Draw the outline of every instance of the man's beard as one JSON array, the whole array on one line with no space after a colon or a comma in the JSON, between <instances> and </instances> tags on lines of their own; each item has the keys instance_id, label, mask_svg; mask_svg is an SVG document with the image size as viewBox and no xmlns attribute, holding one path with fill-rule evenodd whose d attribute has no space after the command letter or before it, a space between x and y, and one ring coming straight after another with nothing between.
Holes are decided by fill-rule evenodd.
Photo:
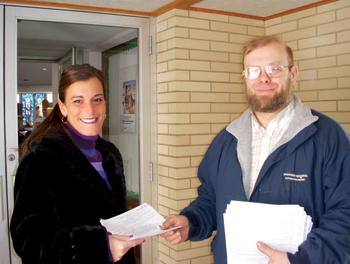
<instances>
[{"instance_id":1,"label":"man's beard","mask_svg":"<svg viewBox=\"0 0 350 264\"><path fill-rule=\"evenodd\" d=\"M248 105L253 112L261 112L270 113L282 109L288 105L291 101L293 97L292 92L292 79L288 77L288 80L282 87L281 91L277 93L272 96L268 95L262 95L260 96L252 93L247 87L246 80L245 83L245 92L246 98Z\"/></svg>"}]
</instances>

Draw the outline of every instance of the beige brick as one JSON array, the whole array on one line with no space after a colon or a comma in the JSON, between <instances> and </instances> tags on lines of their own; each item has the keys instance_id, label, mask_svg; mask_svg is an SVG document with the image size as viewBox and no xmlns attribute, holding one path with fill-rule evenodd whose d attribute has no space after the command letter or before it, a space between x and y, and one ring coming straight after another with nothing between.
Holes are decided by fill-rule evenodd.
<instances>
[{"instance_id":1,"label":"beige brick","mask_svg":"<svg viewBox=\"0 0 350 264\"><path fill-rule=\"evenodd\" d=\"M303 28L321 25L322 24L324 24L335 21L336 19L335 11L331 11L331 12L324 13L317 15L316 15L298 20L298 26L299 28Z\"/></svg>"},{"instance_id":2,"label":"beige brick","mask_svg":"<svg viewBox=\"0 0 350 264\"><path fill-rule=\"evenodd\" d=\"M201 19L190 18L186 17L173 17L168 20L168 27L183 27L188 28L188 27L192 28L203 29L209 29L209 21Z\"/></svg>"},{"instance_id":3,"label":"beige brick","mask_svg":"<svg viewBox=\"0 0 350 264\"><path fill-rule=\"evenodd\" d=\"M233 16L229 16L229 22L235 24L247 25L251 26L264 27L264 21L260 20L251 19L239 17Z\"/></svg>"},{"instance_id":4,"label":"beige brick","mask_svg":"<svg viewBox=\"0 0 350 264\"><path fill-rule=\"evenodd\" d=\"M185 28L170 28L170 29L163 31L157 34L157 42L160 42L174 38L174 37L187 38L189 37L189 30Z\"/></svg>"},{"instance_id":5,"label":"beige brick","mask_svg":"<svg viewBox=\"0 0 350 264\"><path fill-rule=\"evenodd\" d=\"M350 119L350 112L325 112L326 115L332 118L338 122L339 123L348 123Z\"/></svg>"},{"instance_id":6,"label":"beige brick","mask_svg":"<svg viewBox=\"0 0 350 264\"><path fill-rule=\"evenodd\" d=\"M340 124L349 136L350 136L350 124L344 124L342 123Z\"/></svg>"},{"instance_id":7,"label":"beige brick","mask_svg":"<svg viewBox=\"0 0 350 264\"><path fill-rule=\"evenodd\" d=\"M158 135L158 142L159 144L176 145L189 145L190 143L190 137L188 136L182 136L164 135Z\"/></svg>"},{"instance_id":8,"label":"beige brick","mask_svg":"<svg viewBox=\"0 0 350 264\"><path fill-rule=\"evenodd\" d=\"M190 179L175 179L167 177L160 176L159 175L158 180L159 185L167 187L174 189L181 189L190 188Z\"/></svg>"},{"instance_id":9,"label":"beige brick","mask_svg":"<svg viewBox=\"0 0 350 264\"><path fill-rule=\"evenodd\" d=\"M282 23L282 17L276 17L278 18L270 19L264 22L265 28L269 27Z\"/></svg>"},{"instance_id":10,"label":"beige brick","mask_svg":"<svg viewBox=\"0 0 350 264\"><path fill-rule=\"evenodd\" d=\"M345 54L350 53L350 45L347 43L341 43L343 44L330 45L325 47L321 47L317 48L317 56L319 57L330 56L334 55Z\"/></svg>"},{"instance_id":11,"label":"beige brick","mask_svg":"<svg viewBox=\"0 0 350 264\"><path fill-rule=\"evenodd\" d=\"M164 123L172 124L181 123L189 123L190 121L190 115L188 114L159 114L158 117L158 122L159 124Z\"/></svg>"},{"instance_id":12,"label":"beige brick","mask_svg":"<svg viewBox=\"0 0 350 264\"><path fill-rule=\"evenodd\" d=\"M212 61L216 61L227 62L229 61L229 57L228 53L224 52L218 52L206 51L202 51L190 50L190 59L199 60Z\"/></svg>"},{"instance_id":13,"label":"beige brick","mask_svg":"<svg viewBox=\"0 0 350 264\"><path fill-rule=\"evenodd\" d=\"M163 244L164 244L170 248L178 251L188 249L192 248L191 247L191 242L189 240L178 244L176 245L172 245L168 242L163 237L159 237L159 242ZM181 212L179 211L178 211L177 214ZM172 209L171 211L173 211Z\"/></svg>"},{"instance_id":14,"label":"beige brick","mask_svg":"<svg viewBox=\"0 0 350 264\"><path fill-rule=\"evenodd\" d=\"M229 123L225 123L221 124L212 124L211 127L211 133L217 134L222 130L226 128Z\"/></svg>"},{"instance_id":15,"label":"beige brick","mask_svg":"<svg viewBox=\"0 0 350 264\"><path fill-rule=\"evenodd\" d=\"M210 29L214 31L218 31L225 32L243 34L247 34L247 26L240 25L227 23L211 21L210 25Z\"/></svg>"},{"instance_id":16,"label":"beige brick","mask_svg":"<svg viewBox=\"0 0 350 264\"><path fill-rule=\"evenodd\" d=\"M247 108L246 104L228 103L223 104L223 103L221 104L212 104L212 112L215 113L221 112L224 113L240 113L244 112Z\"/></svg>"},{"instance_id":17,"label":"beige brick","mask_svg":"<svg viewBox=\"0 0 350 264\"><path fill-rule=\"evenodd\" d=\"M348 8L344 8L336 11L337 13L337 19L340 20L345 19L350 17L350 7L346 7Z\"/></svg>"},{"instance_id":18,"label":"beige brick","mask_svg":"<svg viewBox=\"0 0 350 264\"><path fill-rule=\"evenodd\" d=\"M299 82L299 86L301 91L313 90L317 90L332 89L337 88L337 79L335 78L331 78L333 79L320 79L316 80L306 81Z\"/></svg>"},{"instance_id":19,"label":"beige brick","mask_svg":"<svg viewBox=\"0 0 350 264\"><path fill-rule=\"evenodd\" d=\"M214 263L213 256L205 256L203 257L195 258L191 259L191 264L210 264Z\"/></svg>"},{"instance_id":20,"label":"beige brick","mask_svg":"<svg viewBox=\"0 0 350 264\"><path fill-rule=\"evenodd\" d=\"M159 205L158 206L158 212L164 217L168 216L169 214L169 209L163 206Z\"/></svg>"},{"instance_id":21,"label":"beige brick","mask_svg":"<svg viewBox=\"0 0 350 264\"><path fill-rule=\"evenodd\" d=\"M169 112L172 113L176 113L174 112L180 113L184 113L186 112L191 113L195 113L210 112L210 104L208 103L176 103L172 104L169 104Z\"/></svg>"},{"instance_id":22,"label":"beige brick","mask_svg":"<svg viewBox=\"0 0 350 264\"><path fill-rule=\"evenodd\" d=\"M157 23L156 28L156 32L158 33L163 31L167 29L167 20L163 21L159 23Z\"/></svg>"},{"instance_id":23,"label":"beige brick","mask_svg":"<svg viewBox=\"0 0 350 264\"><path fill-rule=\"evenodd\" d=\"M171 249L170 252L170 256L175 259L178 260L183 260L192 258L201 257L205 255L210 255L211 253L211 247L209 246L205 247L204 247L177 252Z\"/></svg>"},{"instance_id":24,"label":"beige brick","mask_svg":"<svg viewBox=\"0 0 350 264\"><path fill-rule=\"evenodd\" d=\"M345 77L347 78L339 78L338 81L338 88L349 88L350 86L350 77Z\"/></svg>"},{"instance_id":25,"label":"beige brick","mask_svg":"<svg viewBox=\"0 0 350 264\"><path fill-rule=\"evenodd\" d=\"M349 30L350 28L350 19L346 19L346 20L337 21L337 22L330 23L323 25L317 26L317 31L318 35L322 35L331 33L339 31Z\"/></svg>"},{"instance_id":26,"label":"beige brick","mask_svg":"<svg viewBox=\"0 0 350 264\"><path fill-rule=\"evenodd\" d=\"M229 122L229 114L191 114L191 123L222 123Z\"/></svg>"},{"instance_id":27,"label":"beige brick","mask_svg":"<svg viewBox=\"0 0 350 264\"><path fill-rule=\"evenodd\" d=\"M164 145L158 145L158 154L167 155L169 154L169 147Z\"/></svg>"},{"instance_id":28,"label":"beige brick","mask_svg":"<svg viewBox=\"0 0 350 264\"><path fill-rule=\"evenodd\" d=\"M298 51L294 51L293 53L294 57L294 60L300 60L307 59L316 58L316 48L310 48L312 49L307 49Z\"/></svg>"},{"instance_id":29,"label":"beige brick","mask_svg":"<svg viewBox=\"0 0 350 264\"><path fill-rule=\"evenodd\" d=\"M317 70L307 70L303 71L299 71L298 78L299 81L306 80L310 80L317 79Z\"/></svg>"},{"instance_id":30,"label":"beige brick","mask_svg":"<svg viewBox=\"0 0 350 264\"><path fill-rule=\"evenodd\" d=\"M164 166L158 165L158 174L165 176L168 176L169 174L169 168Z\"/></svg>"},{"instance_id":31,"label":"beige brick","mask_svg":"<svg viewBox=\"0 0 350 264\"><path fill-rule=\"evenodd\" d=\"M244 44L251 40L253 38L252 36L237 34L230 34L229 37L229 41L235 43Z\"/></svg>"},{"instance_id":32,"label":"beige brick","mask_svg":"<svg viewBox=\"0 0 350 264\"><path fill-rule=\"evenodd\" d=\"M338 90L320 91L319 92L319 100L349 100L350 98L350 89L338 89Z\"/></svg>"},{"instance_id":33,"label":"beige brick","mask_svg":"<svg viewBox=\"0 0 350 264\"><path fill-rule=\"evenodd\" d=\"M318 59L307 60L301 61L299 63L299 69L301 70L305 70L321 68L333 67L337 65L337 61L335 56L331 57L327 57Z\"/></svg>"},{"instance_id":34,"label":"beige brick","mask_svg":"<svg viewBox=\"0 0 350 264\"><path fill-rule=\"evenodd\" d=\"M350 30L346 30L348 31L338 32L337 35L337 41L338 43L343 42L349 42L350 40Z\"/></svg>"},{"instance_id":35,"label":"beige brick","mask_svg":"<svg viewBox=\"0 0 350 264\"><path fill-rule=\"evenodd\" d=\"M201 184L200 180L198 178L194 178L192 179L191 180L191 188L198 188ZM198 166L200 162L202 159L203 158L199 159L201 158L197 158L197 163L196 161L197 166Z\"/></svg>"},{"instance_id":36,"label":"beige brick","mask_svg":"<svg viewBox=\"0 0 350 264\"><path fill-rule=\"evenodd\" d=\"M159 248L159 252L164 253L164 254L169 256L170 252L169 251L169 247L168 247L161 243L158 244Z\"/></svg>"},{"instance_id":37,"label":"beige brick","mask_svg":"<svg viewBox=\"0 0 350 264\"><path fill-rule=\"evenodd\" d=\"M167 125L158 125L158 133L163 134L168 134L169 130L169 126Z\"/></svg>"},{"instance_id":38,"label":"beige brick","mask_svg":"<svg viewBox=\"0 0 350 264\"><path fill-rule=\"evenodd\" d=\"M244 85L240 84L228 83L213 83L212 86L212 91L215 92L228 92L239 93L244 92Z\"/></svg>"},{"instance_id":39,"label":"beige brick","mask_svg":"<svg viewBox=\"0 0 350 264\"><path fill-rule=\"evenodd\" d=\"M189 204L189 201L187 200L183 200L177 201L163 196L159 196L158 199L160 205L163 205L174 210L181 210Z\"/></svg>"},{"instance_id":40,"label":"beige brick","mask_svg":"<svg viewBox=\"0 0 350 264\"><path fill-rule=\"evenodd\" d=\"M296 40L303 39L311 37L316 36L316 28L314 27L310 28L307 28L298 30L294 30L294 31L282 34L282 41L285 42ZM301 46L300 48L302 48Z\"/></svg>"},{"instance_id":41,"label":"beige brick","mask_svg":"<svg viewBox=\"0 0 350 264\"><path fill-rule=\"evenodd\" d=\"M158 54L164 51L168 50L168 48L167 41L163 41L165 42L157 43L156 48L157 46L157 52Z\"/></svg>"},{"instance_id":42,"label":"beige brick","mask_svg":"<svg viewBox=\"0 0 350 264\"><path fill-rule=\"evenodd\" d=\"M320 78L326 78L341 77L345 77L349 76L350 66L342 66L340 67L335 67L331 68L321 69L318 70L318 75L319 73Z\"/></svg>"},{"instance_id":43,"label":"beige brick","mask_svg":"<svg viewBox=\"0 0 350 264\"><path fill-rule=\"evenodd\" d=\"M243 49L243 45L239 44L232 43L218 42L212 41L210 47L211 50L215 51L232 52L237 53L241 53Z\"/></svg>"},{"instance_id":44,"label":"beige brick","mask_svg":"<svg viewBox=\"0 0 350 264\"><path fill-rule=\"evenodd\" d=\"M269 27L266 28L266 35L273 35L281 33L285 33L290 31L297 30L297 21L289 21L291 22L284 23L277 25L276 25Z\"/></svg>"},{"instance_id":45,"label":"beige brick","mask_svg":"<svg viewBox=\"0 0 350 264\"><path fill-rule=\"evenodd\" d=\"M169 197L169 188L168 188L164 186L159 185L158 188L158 195L163 195L161 196Z\"/></svg>"},{"instance_id":46,"label":"beige brick","mask_svg":"<svg viewBox=\"0 0 350 264\"><path fill-rule=\"evenodd\" d=\"M246 103L246 98L244 93L240 93L238 94L230 94L230 102L235 103Z\"/></svg>"},{"instance_id":47,"label":"beige brick","mask_svg":"<svg viewBox=\"0 0 350 264\"><path fill-rule=\"evenodd\" d=\"M243 83L242 77L242 73L238 73L236 74L232 73L231 75L230 73L230 82L235 83Z\"/></svg>"},{"instance_id":48,"label":"beige brick","mask_svg":"<svg viewBox=\"0 0 350 264\"><path fill-rule=\"evenodd\" d=\"M317 13L329 12L330 10L334 10L349 6L349 0L340 0L342 1L338 1L331 3L327 4L318 6L317 9Z\"/></svg>"},{"instance_id":49,"label":"beige brick","mask_svg":"<svg viewBox=\"0 0 350 264\"><path fill-rule=\"evenodd\" d=\"M174 16L175 15L175 11L174 13L175 10L172 10L170 11L158 16L157 19L157 23L159 23L168 19Z\"/></svg>"},{"instance_id":50,"label":"beige brick","mask_svg":"<svg viewBox=\"0 0 350 264\"><path fill-rule=\"evenodd\" d=\"M190 165L190 161L192 161L188 158L177 158L160 155L158 155L158 164L166 166L174 167L178 168L189 167Z\"/></svg>"},{"instance_id":51,"label":"beige brick","mask_svg":"<svg viewBox=\"0 0 350 264\"><path fill-rule=\"evenodd\" d=\"M169 194L169 198L176 199L193 199L197 197L197 192L196 188L191 188L193 189L176 190L170 189Z\"/></svg>"},{"instance_id":52,"label":"beige brick","mask_svg":"<svg viewBox=\"0 0 350 264\"><path fill-rule=\"evenodd\" d=\"M157 73L165 72L168 71L168 63L166 62L162 62L164 63L158 63L157 66Z\"/></svg>"},{"instance_id":53,"label":"beige brick","mask_svg":"<svg viewBox=\"0 0 350 264\"><path fill-rule=\"evenodd\" d=\"M191 139L191 145L199 145L210 144L214 138L216 136L212 134L208 134L210 135L195 135L191 136L190 141Z\"/></svg>"},{"instance_id":54,"label":"beige brick","mask_svg":"<svg viewBox=\"0 0 350 264\"><path fill-rule=\"evenodd\" d=\"M169 168L169 177L177 179L192 178L197 177L197 167L194 167L190 168L179 168L181 169L175 168Z\"/></svg>"},{"instance_id":55,"label":"beige brick","mask_svg":"<svg viewBox=\"0 0 350 264\"><path fill-rule=\"evenodd\" d=\"M230 60L228 61L233 62L234 62L242 64L243 55L241 54L230 54L229 56Z\"/></svg>"},{"instance_id":56,"label":"beige brick","mask_svg":"<svg viewBox=\"0 0 350 264\"><path fill-rule=\"evenodd\" d=\"M224 93L191 93L191 101L194 102L229 102L229 95Z\"/></svg>"},{"instance_id":57,"label":"beige brick","mask_svg":"<svg viewBox=\"0 0 350 264\"><path fill-rule=\"evenodd\" d=\"M305 102L305 105L315 110L320 112L329 111L337 111L337 102L333 101L329 101L331 102Z\"/></svg>"},{"instance_id":58,"label":"beige brick","mask_svg":"<svg viewBox=\"0 0 350 264\"><path fill-rule=\"evenodd\" d=\"M241 113L236 114L238 113L233 113L235 114L230 114L230 120L231 122L236 119L240 117L241 115ZM248 106L247 107L248 109Z\"/></svg>"},{"instance_id":59,"label":"beige brick","mask_svg":"<svg viewBox=\"0 0 350 264\"><path fill-rule=\"evenodd\" d=\"M169 105L167 104L158 104L157 107L157 112L160 113L168 113L169 111Z\"/></svg>"},{"instance_id":60,"label":"beige brick","mask_svg":"<svg viewBox=\"0 0 350 264\"><path fill-rule=\"evenodd\" d=\"M227 33L204 30L190 29L190 38L195 39L207 40L218 41L223 41L227 42L229 38L229 34Z\"/></svg>"},{"instance_id":61,"label":"beige brick","mask_svg":"<svg viewBox=\"0 0 350 264\"><path fill-rule=\"evenodd\" d=\"M248 35L257 36L264 36L265 34L265 29L263 28L253 27L249 26L248 29Z\"/></svg>"},{"instance_id":62,"label":"beige brick","mask_svg":"<svg viewBox=\"0 0 350 264\"><path fill-rule=\"evenodd\" d=\"M210 71L210 62L199 61L187 60L173 60L168 62L168 67L169 71L174 70L193 70Z\"/></svg>"},{"instance_id":63,"label":"beige brick","mask_svg":"<svg viewBox=\"0 0 350 264\"><path fill-rule=\"evenodd\" d=\"M316 8L311 8L301 11L289 14L282 17L282 21L284 22L288 22L290 21L299 19L316 15Z\"/></svg>"},{"instance_id":64,"label":"beige brick","mask_svg":"<svg viewBox=\"0 0 350 264\"><path fill-rule=\"evenodd\" d=\"M309 91L305 92L294 92L294 94L298 96L301 100L303 102L309 101L313 101L317 100L317 91Z\"/></svg>"},{"instance_id":65,"label":"beige brick","mask_svg":"<svg viewBox=\"0 0 350 264\"><path fill-rule=\"evenodd\" d=\"M210 83L206 82L178 82L174 81L176 82L170 82L169 85L169 91L187 91L202 92L206 92L210 91Z\"/></svg>"},{"instance_id":66,"label":"beige brick","mask_svg":"<svg viewBox=\"0 0 350 264\"><path fill-rule=\"evenodd\" d=\"M161 73L157 74L157 80L159 83L164 82L179 80L189 80L189 72L187 71L173 71L169 72Z\"/></svg>"},{"instance_id":67,"label":"beige brick","mask_svg":"<svg viewBox=\"0 0 350 264\"><path fill-rule=\"evenodd\" d=\"M296 40L294 41L285 42L286 46L287 45L294 51L298 50L298 41Z\"/></svg>"},{"instance_id":68,"label":"beige brick","mask_svg":"<svg viewBox=\"0 0 350 264\"><path fill-rule=\"evenodd\" d=\"M197 81L209 81L216 82L214 81L221 82L227 82L230 80L230 76L228 73L212 72L207 72L197 71L195 72L191 71L190 74L190 80Z\"/></svg>"},{"instance_id":69,"label":"beige brick","mask_svg":"<svg viewBox=\"0 0 350 264\"><path fill-rule=\"evenodd\" d=\"M189 11L189 16L194 18L198 18L208 20L212 20L216 21L227 22L229 21L229 17L226 15L214 14L201 12L193 11Z\"/></svg>"},{"instance_id":70,"label":"beige brick","mask_svg":"<svg viewBox=\"0 0 350 264\"><path fill-rule=\"evenodd\" d=\"M334 34L330 34L328 35L320 36L311 38L303 39L298 41L298 45L300 49L312 48L313 47L325 46L333 44L337 43L336 42L336 35ZM311 35L309 36L313 36L315 35Z\"/></svg>"},{"instance_id":71,"label":"beige brick","mask_svg":"<svg viewBox=\"0 0 350 264\"><path fill-rule=\"evenodd\" d=\"M171 134L182 135L187 134L191 135L196 134L206 134L210 133L210 125L204 124L197 124L193 125L169 125L169 133Z\"/></svg>"},{"instance_id":72,"label":"beige brick","mask_svg":"<svg viewBox=\"0 0 350 264\"><path fill-rule=\"evenodd\" d=\"M157 86L157 91L158 93L167 92L168 90L168 83L159 83Z\"/></svg>"},{"instance_id":73,"label":"beige brick","mask_svg":"<svg viewBox=\"0 0 350 264\"><path fill-rule=\"evenodd\" d=\"M348 101L338 101L338 111L346 111L350 112L350 100L346 100ZM191 138L191 144L192 142L192 136Z\"/></svg>"},{"instance_id":74,"label":"beige brick","mask_svg":"<svg viewBox=\"0 0 350 264\"><path fill-rule=\"evenodd\" d=\"M337 65L349 65L350 63L350 54L346 54L338 56L337 57Z\"/></svg>"},{"instance_id":75,"label":"beige brick","mask_svg":"<svg viewBox=\"0 0 350 264\"><path fill-rule=\"evenodd\" d=\"M242 72L242 68L241 64L233 63L214 62L211 62L211 71L229 72Z\"/></svg>"},{"instance_id":76,"label":"beige brick","mask_svg":"<svg viewBox=\"0 0 350 264\"><path fill-rule=\"evenodd\" d=\"M175 38L177 39L172 39L168 40L168 49L177 48L193 49L202 50L209 50L209 41L205 40L199 40L180 38Z\"/></svg>"},{"instance_id":77,"label":"beige brick","mask_svg":"<svg viewBox=\"0 0 350 264\"><path fill-rule=\"evenodd\" d=\"M167 51L157 54L157 61L158 63L171 60L178 59L188 59L189 57L189 52L188 50L174 49L172 50Z\"/></svg>"},{"instance_id":78,"label":"beige brick","mask_svg":"<svg viewBox=\"0 0 350 264\"><path fill-rule=\"evenodd\" d=\"M207 148L207 146L169 146L169 155L178 157L195 156L203 156Z\"/></svg>"},{"instance_id":79,"label":"beige brick","mask_svg":"<svg viewBox=\"0 0 350 264\"><path fill-rule=\"evenodd\" d=\"M200 241L193 241L191 244L191 248L198 248L208 246L210 246L212 241L214 237L210 237L210 238Z\"/></svg>"}]
</instances>

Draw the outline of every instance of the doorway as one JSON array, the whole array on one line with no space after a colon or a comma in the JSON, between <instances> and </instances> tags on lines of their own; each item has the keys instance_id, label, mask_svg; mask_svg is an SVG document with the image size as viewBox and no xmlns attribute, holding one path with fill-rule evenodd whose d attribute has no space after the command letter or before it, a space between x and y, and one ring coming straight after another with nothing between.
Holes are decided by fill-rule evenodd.
<instances>
[{"instance_id":1,"label":"doorway","mask_svg":"<svg viewBox=\"0 0 350 264\"><path fill-rule=\"evenodd\" d=\"M6 168L4 178L6 178L7 204L5 220L8 224L13 208L13 187L14 177L18 163L18 140L17 136L18 126L17 99L18 89L17 70L21 53L16 50L20 42L19 35L20 23L36 24L38 27L50 25L56 27L69 26L55 43L58 47L60 41L64 41L65 36L79 32L72 29L77 27L81 29L90 28L98 28L102 31L106 29L113 31L105 35L103 40L88 47L81 47L81 57L83 63L89 63L94 66L101 69L101 51L108 49L136 36L139 44L138 49L139 56L138 63L139 95L140 99L140 120L146 121L139 123L141 133L139 134L140 150L138 156L139 160L140 188L140 202L146 202L153 205L152 193L155 189L149 181L149 165L151 161L151 125L147 121L151 112L150 99L150 59L147 46L150 26L150 19L146 18L106 14L41 8L29 8L4 5L5 15L4 35L5 43L3 50L5 65L3 70L5 81L4 90L7 100L3 99L5 112L2 117L5 125L4 135L1 139L5 148L5 155L1 161L1 167ZM51 63L53 104L57 103L58 73L58 63L49 61ZM152 263L152 245L150 241L143 244L141 248L141 263ZM11 250L11 264L21 263L13 250ZM21 57L22 62L35 62L31 59ZM4 259L0 258L0 262L9 263ZM6 243L6 241L1 241L1 245ZM7 245L12 245L7 241ZM43 42L41 47L45 46Z\"/></svg>"}]
</instances>

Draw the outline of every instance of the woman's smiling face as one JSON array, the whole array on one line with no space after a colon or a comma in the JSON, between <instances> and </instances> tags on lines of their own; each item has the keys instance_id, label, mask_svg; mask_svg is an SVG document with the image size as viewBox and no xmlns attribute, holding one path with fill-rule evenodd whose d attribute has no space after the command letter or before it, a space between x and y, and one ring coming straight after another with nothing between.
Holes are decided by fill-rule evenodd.
<instances>
[{"instance_id":1,"label":"woman's smiling face","mask_svg":"<svg viewBox=\"0 0 350 264\"><path fill-rule=\"evenodd\" d=\"M60 100L58 102L62 115L67 117L67 119L71 126L81 134L87 136L94 136L98 134L101 128L105 118L106 108L106 103L103 92L103 87L98 78L93 77L85 81L78 81L70 85L66 92L65 104Z\"/></svg>"}]
</instances>

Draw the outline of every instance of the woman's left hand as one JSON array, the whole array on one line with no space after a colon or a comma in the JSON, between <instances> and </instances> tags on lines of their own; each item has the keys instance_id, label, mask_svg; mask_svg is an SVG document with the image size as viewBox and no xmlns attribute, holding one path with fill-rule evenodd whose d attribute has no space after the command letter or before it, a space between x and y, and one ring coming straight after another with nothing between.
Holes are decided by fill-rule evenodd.
<instances>
[{"instance_id":1,"label":"woman's left hand","mask_svg":"<svg viewBox=\"0 0 350 264\"><path fill-rule=\"evenodd\" d=\"M129 250L129 249L141 244L145 242L145 239L137 239L129 241L126 240L130 239L130 236L114 235L113 235L109 235L109 243L111 252L114 262L119 261Z\"/></svg>"}]
</instances>

